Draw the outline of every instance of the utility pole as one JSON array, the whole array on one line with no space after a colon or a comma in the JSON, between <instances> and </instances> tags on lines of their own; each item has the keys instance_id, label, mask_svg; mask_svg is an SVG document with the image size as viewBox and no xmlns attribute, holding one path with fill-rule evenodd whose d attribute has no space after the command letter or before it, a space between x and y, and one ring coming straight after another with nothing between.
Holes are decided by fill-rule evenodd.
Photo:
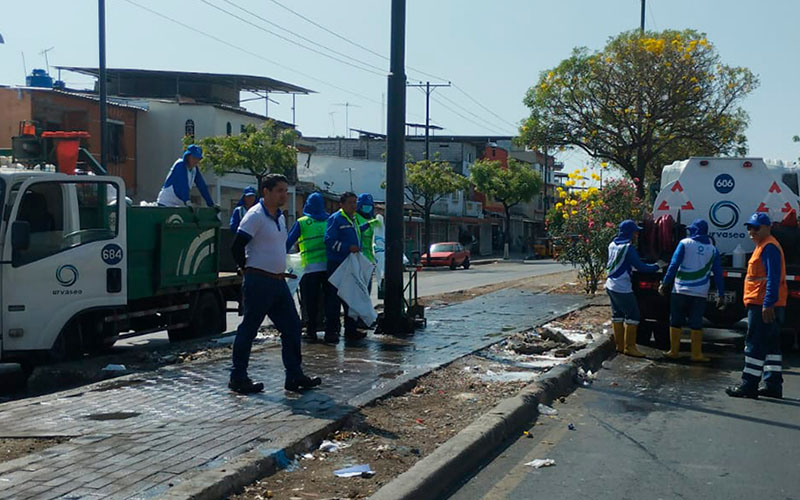
<instances>
[{"instance_id":1,"label":"utility pole","mask_svg":"<svg viewBox=\"0 0 800 500\"><path fill-rule=\"evenodd\" d=\"M349 108L352 107L360 107L360 106L347 102L343 103L337 103L333 105L336 106L341 106L345 107L346 115L346 137L350 139L349 117Z\"/></svg>"},{"instance_id":2,"label":"utility pole","mask_svg":"<svg viewBox=\"0 0 800 500\"><path fill-rule=\"evenodd\" d=\"M439 87L450 87L451 83L449 82L445 84L432 84L429 82L414 84L409 84L406 86L411 87L424 88L426 96L426 111L425 134L425 159L429 159L429 146L430 114L430 97L432 92Z\"/></svg>"},{"instance_id":3,"label":"utility pole","mask_svg":"<svg viewBox=\"0 0 800 500\"><path fill-rule=\"evenodd\" d=\"M48 75L49 73L49 65L48 52L52 51L55 47L51 47L49 48L44 50L39 53L39 55L44 56L46 64L46 68Z\"/></svg>"},{"instance_id":4,"label":"utility pole","mask_svg":"<svg viewBox=\"0 0 800 500\"><path fill-rule=\"evenodd\" d=\"M99 39L99 80L98 84L99 96L101 157L100 162L103 168L107 171L108 151L107 109L107 91L106 87L107 79L106 62L105 17L105 0L98 0L98 17Z\"/></svg>"},{"instance_id":5,"label":"utility pole","mask_svg":"<svg viewBox=\"0 0 800 500\"><path fill-rule=\"evenodd\" d=\"M292 125L296 127L296 94L293 93L292 96L292 109L291 107L292 113Z\"/></svg>"},{"instance_id":6,"label":"utility pole","mask_svg":"<svg viewBox=\"0 0 800 500\"><path fill-rule=\"evenodd\" d=\"M390 334L404 334L405 313L403 306L403 254L404 234L403 227L405 134L404 130L406 119L406 77L404 69L406 0L391 0L391 33L390 72L388 78L387 148L386 183L386 231L385 293L384 304L383 331Z\"/></svg>"},{"instance_id":7,"label":"utility pole","mask_svg":"<svg viewBox=\"0 0 800 500\"><path fill-rule=\"evenodd\" d=\"M643 32L645 31L645 11L646 5L645 7L646 0L641 0L641 10L640 27L640 31Z\"/></svg>"}]
</instances>

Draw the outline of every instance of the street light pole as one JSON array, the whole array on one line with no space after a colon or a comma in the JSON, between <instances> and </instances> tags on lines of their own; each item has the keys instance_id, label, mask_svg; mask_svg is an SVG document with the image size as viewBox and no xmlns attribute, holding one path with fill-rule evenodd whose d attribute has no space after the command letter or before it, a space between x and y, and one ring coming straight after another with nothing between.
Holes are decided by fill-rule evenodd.
<instances>
[{"instance_id":1,"label":"street light pole","mask_svg":"<svg viewBox=\"0 0 800 500\"><path fill-rule=\"evenodd\" d=\"M382 329L387 333L403 334L404 314L403 306L403 245L404 241L403 224L405 135L404 131L406 110L406 77L404 69L406 0L391 0L391 37L390 70L388 78L387 149L386 182L386 248L384 313Z\"/></svg>"},{"instance_id":2,"label":"street light pole","mask_svg":"<svg viewBox=\"0 0 800 500\"><path fill-rule=\"evenodd\" d=\"M645 31L645 11L646 5L645 7L646 0L641 0L641 10L640 27L640 31L643 32Z\"/></svg>"},{"instance_id":3,"label":"street light pole","mask_svg":"<svg viewBox=\"0 0 800 500\"><path fill-rule=\"evenodd\" d=\"M105 0L98 0L98 16L99 38L99 96L100 128L101 155L100 162L103 168L108 171L107 163L108 159L108 141L107 118L106 59L105 20Z\"/></svg>"}]
</instances>

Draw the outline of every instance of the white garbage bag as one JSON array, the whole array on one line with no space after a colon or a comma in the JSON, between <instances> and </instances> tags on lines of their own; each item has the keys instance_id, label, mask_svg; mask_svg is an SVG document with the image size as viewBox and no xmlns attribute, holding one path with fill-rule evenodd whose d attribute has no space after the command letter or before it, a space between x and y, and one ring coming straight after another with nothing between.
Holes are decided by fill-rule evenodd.
<instances>
[{"instance_id":1,"label":"white garbage bag","mask_svg":"<svg viewBox=\"0 0 800 500\"><path fill-rule=\"evenodd\" d=\"M289 253L286 258L286 273L296 275L296 278L287 278L286 281L291 295L295 294L304 273L304 266L302 266L301 255L300 253Z\"/></svg>"},{"instance_id":2,"label":"white garbage bag","mask_svg":"<svg viewBox=\"0 0 800 500\"><path fill-rule=\"evenodd\" d=\"M385 248L386 244L385 239L385 232L383 215L379 214L375 217L381 222L374 227L374 236L373 253L375 258L376 276L376 281L379 285L383 278L385 266Z\"/></svg>"},{"instance_id":3,"label":"white garbage bag","mask_svg":"<svg viewBox=\"0 0 800 500\"><path fill-rule=\"evenodd\" d=\"M374 268L373 264L360 253L351 253L329 278L329 282L338 289L338 295L349 307L348 315L354 319L360 319L367 325L372 325L377 318L377 314L372 303L367 287Z\"/></svg>"}]
</instances>

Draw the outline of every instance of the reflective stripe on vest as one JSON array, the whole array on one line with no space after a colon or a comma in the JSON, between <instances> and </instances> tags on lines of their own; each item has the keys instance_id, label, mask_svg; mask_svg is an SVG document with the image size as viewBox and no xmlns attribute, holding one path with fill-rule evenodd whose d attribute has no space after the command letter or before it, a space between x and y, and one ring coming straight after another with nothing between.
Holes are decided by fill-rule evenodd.
<instances>
[{"instance_id":1,"label":"reflective stripe on vest","mask_svg":"<svg viewBox=\"0 0 800 500\"><path fill-rule=\"evenodd\" d=\"M610 252L606 269L607 275L610 278L615 275L624 263L627 252L630 245L629 243L619 244L612 242L609 246L608 252Z\"/></svg>"},{"instance_id":2,"label":"reflective stripe on vest","mask_svg":"<svg viewBox=\"0 0 800 500\"><path fill-rule=\"evenodd\" d=\"M319 221L307 216L298 219L298 223L300 227L300 235L298 239L298 244L301 254L301 264L305 267L310 264L322 262L326 262L326 254L324 241L324 237L327 224L325 220Z\"/></svg>"},{"instance_id":3,"label":"reflective stripe on vest","mask_svg":"<svg viewBox=\"0 0 800 500\"><path fill-rule=\"evenodd\" d=\"M689 238L687 238L681 241L684 248L684 255L683 260L679 267L675 281L675 292L695 296L704 297L707 295L709 286L709 278L714 263L715 253L715 249L713 245L698 242Z\"/></svg>"},{"instance_id":4,"label":"reflective stripe on vest","mask_svg":"<svg viewBox=\"0 0 800 500\"><path fill-rule=\"evenodd\" d=\"M760 242L756 247L748 263L747 273L744 285L744 294L743 301L745 305L763 305L764 300L766 293L767 282L768 278L764 264L761 258L762 251L768 244L774 244L779 250L781 257L781 270L778 299L774 305L780 307L786 306L788 291L786 280L786 270L784 254L783 250L774 237L770 235Z\"/></svg>"}]
</instances>

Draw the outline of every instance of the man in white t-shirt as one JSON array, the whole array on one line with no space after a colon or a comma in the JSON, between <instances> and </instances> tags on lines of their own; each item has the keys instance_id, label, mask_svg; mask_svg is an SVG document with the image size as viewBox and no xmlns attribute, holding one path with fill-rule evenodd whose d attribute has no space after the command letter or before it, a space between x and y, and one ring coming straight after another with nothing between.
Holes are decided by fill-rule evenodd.
<instances>
[{"instance_id":1,"label":"man in white t-shirt","mask_svg":"<svg viewBox=\"0 0 800 500\"><path fill-rule=\"evenodd\" d=\"M320 385L321 381L318 377L310 378L303 373L301 351L301 322L285 280L287 228L285 218L280 209L288 200L288 182L282 174L268 174L261 184L261 201L249 209L240 222L232 247L233 257L244 276L242 288L244 317L238 328L233 347L233 367L228 388L238 393L247 394L261 392L264 387L263 383L255 383L248 376L247 372L252 344L265 317L269 317L281 335L282 357L286 375L285 390L297 392Z\"/></svg>"}]
</instances>

